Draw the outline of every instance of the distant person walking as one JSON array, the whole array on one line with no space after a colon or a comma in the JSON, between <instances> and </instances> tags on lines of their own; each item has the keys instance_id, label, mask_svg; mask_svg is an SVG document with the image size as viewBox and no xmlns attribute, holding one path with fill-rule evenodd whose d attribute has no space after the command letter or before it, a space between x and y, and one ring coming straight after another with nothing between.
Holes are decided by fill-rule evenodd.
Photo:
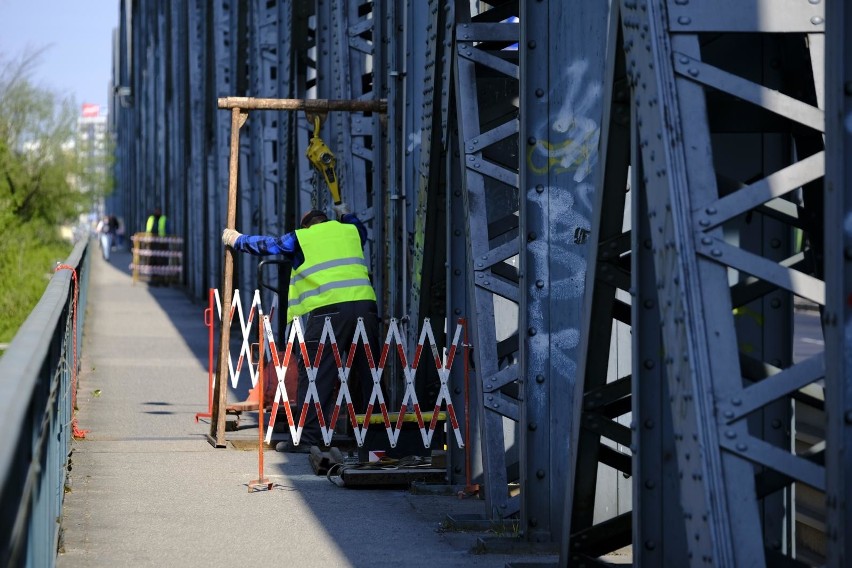
<instances>
[{"instance_id":1,"label":"distant person walking","mask_svg":"<svg viewBox=\"0 0 852 568\"><path fill-rule=\"evenodd\" d=\"M104 260L109 261L111 251L114 244L114 241L117 229L117 222L114 216L104 216L99 222L96 229L98 236L102 253Z\"/></svg>"}]
</instances>

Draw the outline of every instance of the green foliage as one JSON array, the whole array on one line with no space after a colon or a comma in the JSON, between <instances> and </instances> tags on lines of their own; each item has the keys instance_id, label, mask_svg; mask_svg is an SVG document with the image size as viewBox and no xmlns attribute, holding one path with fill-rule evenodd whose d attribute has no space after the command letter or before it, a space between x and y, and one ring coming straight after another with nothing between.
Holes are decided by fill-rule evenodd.
<instances>
[{"instance_id":1,"label":"green foliage","mask_svg":"<svg viewBox=\"0 0 852 568\"><path fill-rule=\"evenodd\" d=\"M72 245L59 237L58 229L43 225L39 227L34 223L10 225L4 224L0 230L0 311L0 342L7 343L12 339L20 326L38 302L43 294L57 262L66 260L72 249Z\"/></svg>"},{"instance_id":2,"label":"green foliage","mask_svg":"<svg viewBox=\"0 0 852 568\"><path fill-rule=\"evenodd\" d=\"M0 60L0 314L0 343L9 341L41 297L57 261L63 261L72 249L71 243L62 240L59 233L60 227L73 222L108 190L108 179L91 180L92 165L74 149L76 106L72 100L62 100L55 92L35 84L30 77L39 54L34 53L13 61ZM74 187L75 182L79 185L85 184L91 191L85 194Z\"/></svg>"}]
</instances>

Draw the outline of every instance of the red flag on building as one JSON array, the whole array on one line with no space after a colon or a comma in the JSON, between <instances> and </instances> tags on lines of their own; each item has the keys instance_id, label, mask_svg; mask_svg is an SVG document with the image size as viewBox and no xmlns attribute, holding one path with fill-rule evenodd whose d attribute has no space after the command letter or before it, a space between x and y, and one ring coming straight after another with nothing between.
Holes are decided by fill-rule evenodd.
<instances>
[{"instance_id":1,"label":"red flag on building","mask_svg":"<svg viewBox=\"0 0 852 568\"><path fill-rule=\"evenodd\" d=\"M99 117L99 105L95 104L87 103L83 103L82 108L82 117Z\"/></svg>"}]
</instances>

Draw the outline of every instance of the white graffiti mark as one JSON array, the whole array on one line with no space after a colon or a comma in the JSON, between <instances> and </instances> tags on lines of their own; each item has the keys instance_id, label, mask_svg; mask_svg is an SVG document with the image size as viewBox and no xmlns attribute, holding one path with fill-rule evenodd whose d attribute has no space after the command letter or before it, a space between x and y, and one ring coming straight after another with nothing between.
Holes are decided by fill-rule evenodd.
<instances>
[{"instance_id":1,"label":"white graffiti mark","mask_svg":"<svg viewBox=\"0 0 852 568\"><path fill-rule=\"evenodd\" d=\"M543 193L532 188L525 195L530 206L528 214L538 214L542 216L540 226L545 227L548 234L526 244L530 273L528 293L529 303L527 313L528 325L539 331L536 341L542 341L549 345L550 349L532 349L529 355L531 368L540 369L547 367L556 370L560 376L575 378L577 366L573 351L579 343L580 335L578 328L572 327L551 332L544 321L545 315L551 313L550 307L544 304L562 301L578 301L584 294L587 265L584 255L578 253L574 238L578 231L588 233L591 221L575 210L575 196L563 187L548 187ZM540 288L537 283L540 279L549 282L548 286ZM581 198L588 202L587 192L580 192Z\"/></svg>"},{"instance_id":2,"label":"white graffiti mark","mask_svg":"<svg viewBox=\"0 0 852 568\"><path fill-rule=\"evenodd\" d=\"M581 182L589 176L598 160L598 147L600 136L600 128L598 122L589 116L597 116L602 93L602 84L598 81L584 79L589 65L588 61L582 60L575 62L567 67L564 79L552 89L548 99L555 101L564 100L561 107L555 114L551 123L543 124L536 133L537 143L530 148L529 165L534 172L543 173L552 168L558 168L564 171L574 171L573 181ZM536 155L544 157L544 164L538 159Z\"/></svg>"},{"instance_id":3,"label":"white graffiti mark","mask_svg":"<svg viewBox=\"0 0 852 568\"><path fill-rule=\"evenodd\" d=\"M406 151L410 153L416 148L420 146L422 142L422 130L418 130L418 131L414 133L410 133L408 136L409 143L406 149Z\"/></svg>"},{"instance_id":4,"label":"white graffiti mark","mask_svg":"<svg viewBox=\"0 0 852 568\"><path fill-rule=\"evenodd\" d=\"M583 255L576 253L571 243L582 244L575 241L575 236L579 232L587 234L591 230L590 221L574 209L574 196L563 188L551 187L540 193L533 188L527 191L527 199L531 206L530 211L542 211L542 196L547 195L548 219L542 219L541 226L550 228L549 238L532 241L527 244L527 250L533 263L530 289L532 298L536 297L536 281L543 277L550 281L550 294L553 299L564 300L581 297L584 290L587 264Z\"/></svg>"},{"instance_id":5,"label":"white graffiti mark","mask_svg":"<svg viewBox=\"0 0 852 568\"><path fill-rule=\"evenodd\" d=\"M595 192L595 188L593 184L585 182L586 183L581 183L576 186L575 191L578 201L585 207L587 211L592 212L594 208L594 206L591 201L591 197Z\"/></svg>"}]
</instances>

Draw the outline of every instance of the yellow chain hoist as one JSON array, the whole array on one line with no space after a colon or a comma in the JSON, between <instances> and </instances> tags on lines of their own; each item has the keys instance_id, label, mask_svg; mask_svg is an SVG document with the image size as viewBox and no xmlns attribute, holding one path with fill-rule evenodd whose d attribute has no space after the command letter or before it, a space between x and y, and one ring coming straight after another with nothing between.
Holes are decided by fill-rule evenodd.
<instances>
[{"instance_id":1,"label":"yellow chain hoist","mask_svg":"<svg viewBox=\"0 0 852 568\"><path fill-rule=\"evenodd\" d=\"M306 152L307 157L311 163L322 175L332 196L334 204L338 205L342 202L339 189L339 183L335 168L336 162L336 158L324 141L319 137L320 123L320 116L314 115L314 132Z\"/></svg>"}]
</instances>

